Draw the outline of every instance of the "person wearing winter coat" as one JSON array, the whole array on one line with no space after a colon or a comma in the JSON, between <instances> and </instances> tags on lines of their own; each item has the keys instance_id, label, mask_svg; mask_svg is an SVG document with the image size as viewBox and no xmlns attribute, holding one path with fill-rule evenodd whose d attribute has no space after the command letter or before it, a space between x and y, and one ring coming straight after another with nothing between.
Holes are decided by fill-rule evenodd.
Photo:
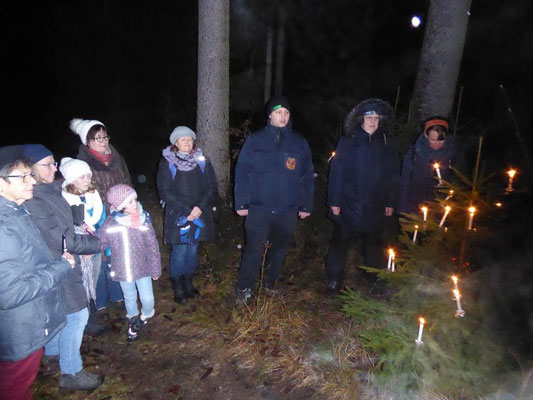
<instances>
[{"instance_id":1,"label":"person wearing winter coat","mask_svg":"<svg viewBox=\"0 0 533 400\"><path fill-rule=\"evenodd\" d=\"M185 304L187 298L193 298L199 295L198 289L193 285L192 276L198 264L198 243L214 239L214 222L212 208L218 195L216 178L214 170L210 161L204 154L201 149L195 146L196 135L194 131L184 126L178 126L171 133L169 139L171 144L163 150L157 173L157 187L160 198L165 204L164 229L164 243L172 245L172 251L170 257L170 277L173 289L174 299L178 304Z\"/></svg>"},{"instance_id":2,"label":"person wearing winter coat","mask_svg":"<svg viewBox=\"0 0 533 400\"><path fill-rule=\"evenodd\" d=\"M133 188L124 184L119 184L111 187L107 194L107 200L111 207L111 213L97 233L102 242L102 249L110 246L113 257L113 261L111 265L111 278L120 283L125 298L126 316L128 322L127 339L132 341L137 339L139 330L155 313L155 303L151 279L156 280L161 276L161 260L158 242L152 225L150 216L142 207L141 203L137 201L137 194ZM140 315L138 309L137 300L138 296L142 306Z\"/></svg>"},{"instance_id":3,"label":"person wearing winter coat","mask_svg":"<svg viewBox=\"0 0 533 400\"><path fill-rule=\"evenodd\" d=\"M70 129L80 137L82 143L79 148L77 158L88 163L92 172L92 179L97 191L101 194L108 213L110 209L105 195L111 186L118 184L131 185L131 178L125 160L110 143L110 137L103 123L96 120L87 120L76 118L70 121ZM97 299L95 306L97 310L103 310L108 306L108 302L117 303L123 301L123 295L119 284L110 278L108 265L111 261L109 252L102 254L102 263L96 289L97 293Z\"/></svg>"},{"instance_id":4,"label":"person wearing winter coat","mask_svg":"<svg viewBox=\"0 0 533 400\"><path fill-rule=\"evenodd\" d=\"M35 181L31 168L23 158L23 146L7 146L0 148L0 242L3 248L0 252L0 399L23 400L31 399L30 387L38 372L44 346L62 330L65 325L65 305L62 282L75 264L73 256L66 251L59 256L52 256L38 229L32 221L23 203L33 197Z\"/></svg>"},{"instance_id":5,"label":"person wearing winter coat","mask_svg":"<svg viewBox=\"0 0 533 400\"><path fill-rule=\"evenodd\" d=\"M57 169L53 153L41 144L24 145L24 156L31 161L37 184L34 188L34 196L25 204L32 220L39 230L53 257L60 257L63 251L67 250L74 255L76 263L75 268L70 271L63 282L63 292L67 324L45 347L44 355L47 361L59 361L60 371L59 384L60 388L75 390L91 390L99 386L102 381L102 376L88 372L83 367L80 349L89 314L87 305L88 301L84 286L80 255L90 254L100 251L100 242L96 237L79 235L75 233L71 208L61 195L61 182L53 180Z\"/></svg>"},{"instance_id":6,"label":"person wearing winter coat","mask_svg":"<svg viewBox=\"0 0 533 400\"><path fill-rule=\"evenodd\" d=\"M414 145L410 147L403 160L401 176L401 188L399 206L399 212L416 213L424 202L435 200L439 184L439 180L435 166L438 163L439 172L442 180L449 182L452 176L450 168L456 152L455 142L452 137L447 136L449 124L445 117L432 117L425 121L423 132L417 139Z\"/></svg>"},{"instance_id":7,"label":"person wearing winter coat","mask_svg":"<svg viewBox=\"0 0 533 400\"><path fill-rule=\"evenodd\" d=\"M236 285L237 293L237 306L242 306L251 299L256 280L260 275L263 255L265 251L265 241L269 243L268 257L269 266L264 270L265 278L261 285L273 295L274 287L282 268L286 252L296 227L298 217L305 219L311 214L313 203L314 181L314 169L310 150L306 140L301 136L292 130L289 100L284 96L275 96L266 103L266 110L268 118L266 126L262 129L253 133L247 138L239 155L235 171L235 210L241 216L246 216L245 226L246 242Z\"/></svg>"},{"instance_id":8,"label":"person wearing winter coat","mask_svg":"<svg viewBox=\"0 0 533 400\"><path fill-rule=\"evenodd\" d=\"M379 99L368 99L358 104L347 116L344 124L346 135L339 140L335 152L335 156L331 159L327 192L328 217L334 222L334 231L326 261L327 290L330 294L338 292L342 285L347 254L352 239L359 237L362 243L362 257L366 266L381 269L383 257L382 238L385 219L392 216L397 200L397 190L399 177L396 147L386 135L387 130L392 125L393 111L389 104Z\"/></svg>"}]
</instances>

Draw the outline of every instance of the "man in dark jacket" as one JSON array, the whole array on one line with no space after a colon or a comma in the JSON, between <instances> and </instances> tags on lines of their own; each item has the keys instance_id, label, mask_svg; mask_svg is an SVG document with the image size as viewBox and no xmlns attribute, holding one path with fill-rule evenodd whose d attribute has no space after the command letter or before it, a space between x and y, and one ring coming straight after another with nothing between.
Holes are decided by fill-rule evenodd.
<instances>
[{"instance_id":1,"label":"man in dark jacket","mask_svg":"<svg viewBox=\"0 0 533 400\"><path fill-rule=\"evenodd\" d=\"M382 247L382 232L386 217L392 216L396 202L398 181L398 165L396 149L387 139L385 132L392 122L393 110L387 103L377 99L368 99L357 105L345 118L345 129L347 136L342 137L339 141L330 165L327 203L329 207L329 216L335 225L326 262L327 288L328 292L335 293L340 289L344 275L344 267L351 240L358 235L362 242L362 254L365 265L374 268L382 267L383 255L385 251Z\"/></svg>"},{"instance_id":2,"label":"man in dark jacket","mask_svg":"<svg viewBox=\"0 0 533 400\"><path fill-rule=\"evenodd\" d=\"M289 101L283 96L275 96L268 101L267 106L268 121L266 127L251 134L247 139L240 153L235 170L235 209L240 216L245 216L246 243L236 285L237 289L237 305L245 304L251 298L256 279L259 275L265 248L268 247L269 264L265 267L263 284L267 290L272 290L281 270L287 248L295 230L298 217L305 220L312 212L314 185L314 172L310 149L305 139L291 129Z\"/></svg>"},{"instance_id":3,"label":"man in dark jacket","mask_svg":"<svg viewBox=\"0 0 533 400\"><path fill-rule=\"evenodd\" d=\"M61 373L59 380L59 387L75 390L90 390L99 386L103 380L100 375L90 373L83 369L80 348L82 342L84 329L88 319L88 300L82 280L82 273L79 255L87 255L96 253L100 251L100 240L92 235L80 235L74 233L74 223L70 206L62 196L61 191L61 182L54 180L57 164L54 159L52 152L42 145L38 144L24 145L24 156L32 162L35 175L38 184L34 187L34 197L26 202L26 206L35 225L39 228L41 235L53 257L60 257L64 250L64 245L75 257L76 263L75 268L70 271L63 283L63 290L67 325L45 347L45 357L50 359L59 358Z\"/></svg>"}]
</instances>

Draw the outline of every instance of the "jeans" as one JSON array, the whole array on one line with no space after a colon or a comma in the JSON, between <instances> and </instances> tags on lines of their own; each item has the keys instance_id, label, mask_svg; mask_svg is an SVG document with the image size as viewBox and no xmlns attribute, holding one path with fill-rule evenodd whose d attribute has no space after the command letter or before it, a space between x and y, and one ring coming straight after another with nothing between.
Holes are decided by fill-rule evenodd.
<instances>
[{"instance_id":1,"label":"jeans","mask_svg":"<svg viewBox=\"0 0 533 400\"><path fill-rule=\"evenodd\" d=\"M59 354L60 359L59 362L62 374L74 374L82 370L83 367L80 349L83 338L84 329L87 323L89 313L87 307L77 312L71 313L66 315L67 322L65 326L45 347L45 355L50 356Z\"/></svg>"},{"instance_id":2,"label":"jeans","mask_svg":"<svg viewBox=\"0 0 533 400\"><path fill-rule=\"evenodd\" d=\"M265 276L265 280L268 285L273 285L277 279L281 271L287 249L292 239L297 222L297 212L274 214L265 211L251 210L246 218L245 224L246 242L236 285L239 290L243 290L247 288L254 288L255 284L255 280L259 277L267 240L270 246L267 253L268 261L264 272Z\"/></svg>"},{"instance_id":3,"label":"jeans","mask_svg":"<svg viewBox=\"0 0 533 400\"><path fill-rule=\"evenodd\" d=\"M179 244L177 245L173 245L170 260L170 278L175 279L180 277L184 275L188 275L192 274L195 269L197 265L197 256L198 244L193 245L189 244Z\"/></svg>"},{"instance_id":4,"label":"jeans","mask_svg":"<svg viewBox=\"0 0 533 400\"><path fill-rule=\"evenodd\" d=\"M139 313L137 302L137 291L142 307L141 311L143 316L150 319L155 313L155 308L154 310L155 303L152 285L152 277L144 277L133 282L121 281L120 282L124 295L125 305L127 314L126 315L127 318L131 318L138 315Z\"/></svg>"},{"instance_id":5,"label":"jeans","mask_svg":"<svg viewBox=\"0 0 533 400\"><path fill-rule=\"evenodd\" d=\"M114 302L118 302L123 300L123 296L119 282L112 280L110 274L110 269L108 266L108 261L102 254L102 262L98 279L96 286L96 297L95 306L97 310L107 307L109 301Z\"/></svg>"},{"instance_id":6,"label":"jeans","mask_svg":"<svg viewBox=\"0 0 533 400\"><path fill-rule=\"evenodd\" d=\"M43 350L43 348L35 351L25 358L17 361L0 361L0 399L19 400L31 400L32 396L30 388L38 373Z\"/></svg>"}]
</instances>

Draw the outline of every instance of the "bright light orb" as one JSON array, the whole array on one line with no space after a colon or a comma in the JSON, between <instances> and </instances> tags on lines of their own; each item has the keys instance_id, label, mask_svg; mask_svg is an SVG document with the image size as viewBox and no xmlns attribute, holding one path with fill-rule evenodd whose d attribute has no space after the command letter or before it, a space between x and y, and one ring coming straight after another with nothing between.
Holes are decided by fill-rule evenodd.
<instances>
[{"instance_id":1,"label":"bright light orb","mask_svg":"<svg viewBox=\"0 0 533 400\"><path fill-rule=\"evenodd\" d=\"M421 22L421 20L419 16L416 15L412 17L411 22L412 27L417 28L420 26Z\"/></svg>"}]
</instances>

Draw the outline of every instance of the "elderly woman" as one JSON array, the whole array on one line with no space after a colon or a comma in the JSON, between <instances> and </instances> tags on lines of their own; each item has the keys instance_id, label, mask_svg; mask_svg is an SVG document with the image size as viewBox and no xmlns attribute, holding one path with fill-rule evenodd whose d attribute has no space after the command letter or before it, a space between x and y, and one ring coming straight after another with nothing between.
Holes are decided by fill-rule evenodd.
<instances>
[{"instance_id":1,"label":"elderly woman","mask_svg":"<svg viewBox=\"0 0 533 400\"><path fill-rule=\"evenodd\" d=\"M449 168L455 155L456 150L453 138L447 138L449 123L444 117L432 117L425 121L422 134L417 139L415 143L408 151L404 159L401 175L401 189L399 211L412 213L417 212L421 204L427 201L433 201L437 195L435 189L439 182L435 164L438 163L439 171L442 180L449 181L451 172Z\"/></svg>"},{"instance_id":2,"label":"elderly woman","mask_svg":"<svg viewBox=\"0 0 533 400\"><path fill-rule=\"evenodd\" d=\"M163 150L157 176L157 185L160 198L165 202L164 237L165 244L172 244L172 251L170 259L170 276L174 293L174 300L180 304L184 304L187 298L193 298L199 294L192 282L192 275L197 265L197 257L198 241L212 240L214 233L214 224L212 212L213 204L217 194L215 173L210 162L203 154L201 149L195 146L196 134L186 126L177 126L170 135L170 145Z\"/></svg>"},{"instance_id":3,"label":"elderly woman","mask_svg":"<svg viewBox=\"0 0 533 400\"><path fill-rule=\"evenodd\" d=\"M54 259L22 203L33 197L33 187L36 182L30 167L22 158L23 146L0 147L0 241L2 245L0 258L0 397L14 400L31 398L30 386L37 374L44 346L65 327L64 302L62 292L62 281L74 265L74 257L65 251L60 257Z\"/></svg>"},{"instance_id":4,"label":"elderly woman","mask_svg":"<svg viewBox=\"0 0 533 400\"><path fill-rule=\"evenodd\" d=\"M100 121L94 120L85 120L76 118L71 121L70 126L71 130L80 137L82 144L80 146L77 158L84 161L89 165L92 172L92 181L103 200L109 214L109 205L106 199L106 194L109 188L117 184L126 184L131 186L131 178L125 162L123 158L109 142L110 138L104 125ZM118 302L123 300L122 292L119 283L111 280L109 267L107 269L108 260L102 256L102 266L98 280L96 290L97 299L95 303L96 310L105 309L108 304L108 300L112 302Z\"/></svg>"}]
</instances>

